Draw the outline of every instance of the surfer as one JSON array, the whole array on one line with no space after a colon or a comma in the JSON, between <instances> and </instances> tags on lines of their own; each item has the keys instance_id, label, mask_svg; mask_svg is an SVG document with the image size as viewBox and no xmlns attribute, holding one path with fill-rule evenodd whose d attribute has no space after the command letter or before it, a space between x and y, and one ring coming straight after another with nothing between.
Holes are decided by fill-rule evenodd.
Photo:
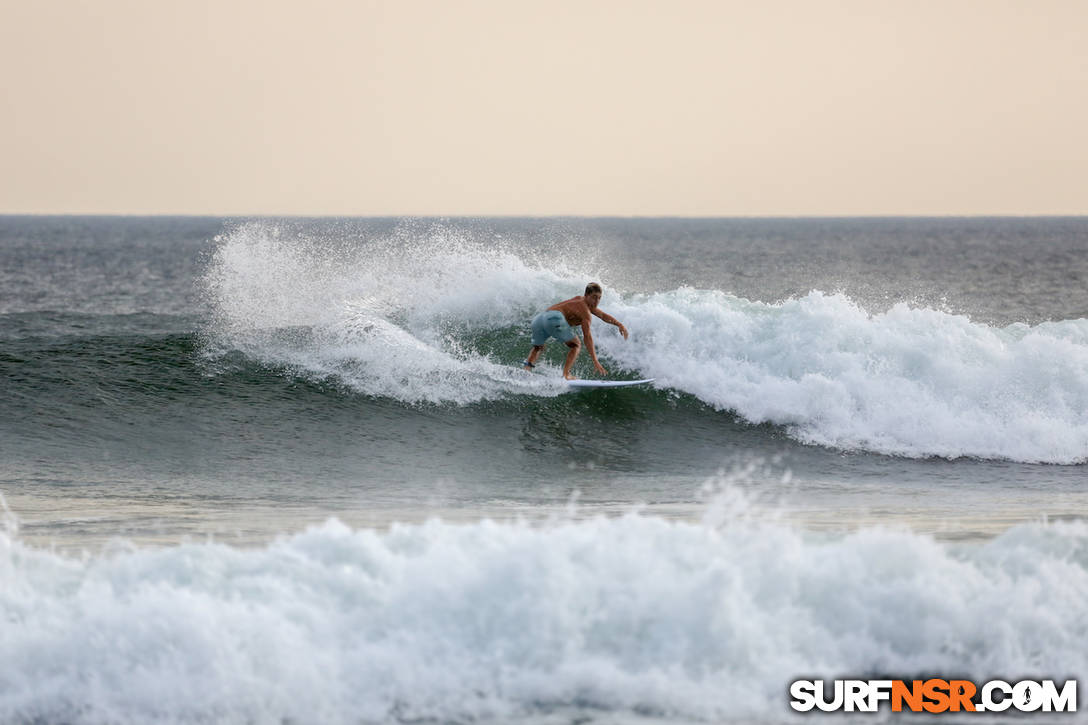
<instances>
[{"instance_id":1,"label":"surfer","mask_svg":"<svg viewBox=\"0 0 1088 725\"><path fill-rule=\"evenodd\" d=\"M581 326L586 346L598 373L608 375L607 371L598 361L590 327L592 314L617 327L626 341L629 333L622 323L598 308L603 292L599 283L591 282L586 286L584 294L557 303L535 317L532 322L532 349L523 364L524 369L529 370L535 367L535 361L544 349L550 337L566 344L569 348L563 368L564 379L573 380L571 369L581 349L581 342L575 332L576 327Z\"/></svg>"}]
</instances>

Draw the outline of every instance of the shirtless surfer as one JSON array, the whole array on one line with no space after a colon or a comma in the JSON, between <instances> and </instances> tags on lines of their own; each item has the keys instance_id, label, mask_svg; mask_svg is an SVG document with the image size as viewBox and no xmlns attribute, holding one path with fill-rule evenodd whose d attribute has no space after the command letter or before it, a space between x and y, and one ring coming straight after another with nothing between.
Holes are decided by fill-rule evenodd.
<instances>
[{"instance_id":1,"label":"shirtless surfer","mask_svg":"<svg viewBox=\"0 0 1088 725\"><path fill-rule=\"evenodd\" d=\"M625 340L629 334L623 324L597 307L602 297L602 288L598 283L592 282L585 289L585 294L555 304L536 316L532 322L532 349L523 364L524 369L529 370L535 367L535 361L543 350L548 339L553 338L566 344L569 348L563 368L564 379L575 380L571 373L572 366L581 349L581 343L573 328L581 326L586 345L597 371L604 376L608 371L598 362L590 328L591 323L590 316L594 315L608 323L617 326Z\"/></svg>"}]
</instances>

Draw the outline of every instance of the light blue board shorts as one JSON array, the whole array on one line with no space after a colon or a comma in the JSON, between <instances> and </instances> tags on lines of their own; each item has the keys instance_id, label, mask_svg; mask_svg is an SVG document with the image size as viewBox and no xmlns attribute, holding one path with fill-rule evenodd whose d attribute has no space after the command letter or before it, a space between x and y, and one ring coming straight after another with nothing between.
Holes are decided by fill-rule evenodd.
<instances>
[{"instance_id":1,"label":"light blue board shorts","mask_svg":"<svg viewBox=\"0 0 1088 725\"><path fill-rule=\"evenodd\" d=\"M554 338L560 342L567 343L575 337L575 330L567 322L562 312L558 310L548 310L538 314L531 322L532 338L531 344L535 346L544 345L549 338Z\"/></svg>"}]
</instances>

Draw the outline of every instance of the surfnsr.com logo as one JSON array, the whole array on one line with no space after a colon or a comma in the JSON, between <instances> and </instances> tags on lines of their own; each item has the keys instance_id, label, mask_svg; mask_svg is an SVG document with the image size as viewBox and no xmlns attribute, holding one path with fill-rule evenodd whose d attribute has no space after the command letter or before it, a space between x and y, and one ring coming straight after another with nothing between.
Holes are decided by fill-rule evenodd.
<instances>
[{"instance_id":1,"label":"surfnsr.com logo","mask_svg":"<svg viewBox=\"0 0 1088 725\"><path fill-rule=\"evenodd\" d=\"M832 684L821 680L796 680L790 686L791 706L795 711L806 712L816 709L826 712L877 712L886 702L893 712L909 711L918 713L973 712L1002 712L1010 710L1022 712L1077 712L1077 680L1068 680L1060 687L1052 680L1008 682L1001 680L992 680L980 685L967 680L947 680L934 678L925 680L834 680Z\"/></svg>"}]
</instances>

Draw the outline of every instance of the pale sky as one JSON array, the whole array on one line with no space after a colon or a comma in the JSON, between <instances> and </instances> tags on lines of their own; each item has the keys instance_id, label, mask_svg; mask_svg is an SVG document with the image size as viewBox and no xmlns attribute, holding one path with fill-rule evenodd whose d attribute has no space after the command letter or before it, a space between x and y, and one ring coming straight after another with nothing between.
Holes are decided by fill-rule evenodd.
<instances>
[{"instance_id":1,"label":"pale sky","mask_svg":"<svg viewBox=\"0 0 1088 725\"><path fill-rule=\"evenodd\" d=\"M0 213L79 213L261 215L871 215L1088 214L1088 1L916 0L689 2L485 0L337 2L329 0L0 0Z\"/></svg>"}]
</instances>

